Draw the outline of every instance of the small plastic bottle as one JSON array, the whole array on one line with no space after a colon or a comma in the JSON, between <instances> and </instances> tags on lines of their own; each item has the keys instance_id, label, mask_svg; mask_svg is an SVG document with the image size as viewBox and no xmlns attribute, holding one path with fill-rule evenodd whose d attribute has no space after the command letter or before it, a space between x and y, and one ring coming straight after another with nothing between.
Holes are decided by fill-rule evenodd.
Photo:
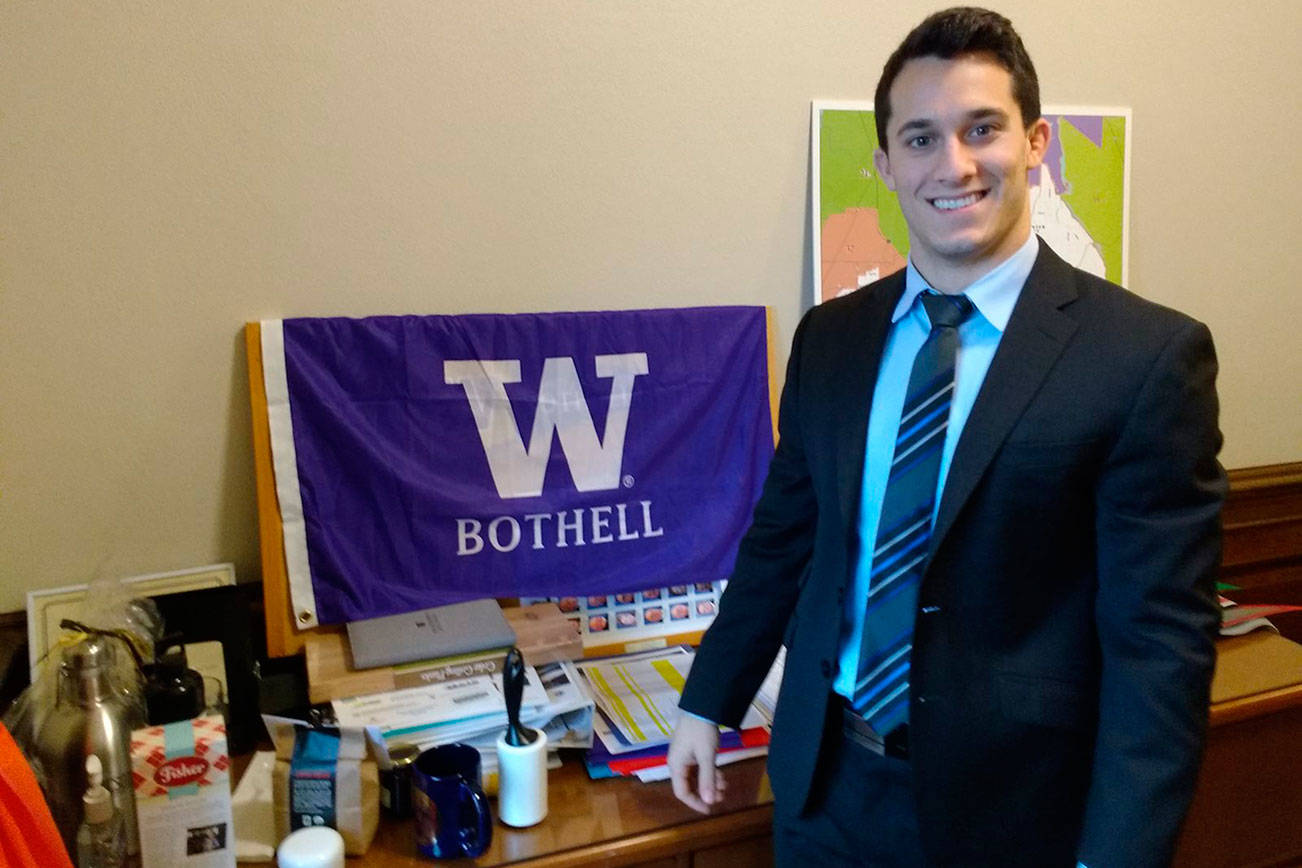
<instances>
[{"instance_id":1,"label":"small plastic bottle","mask_svg":"<svg viewBox=\"0 0 1302 868\"><path fill-rule=\"evenodd\" d=\"M101 759L93 753L86 758L85 765L89 784L83 798L83 820L77 832L77 868L122 868L126 863L126 838L122 817L115 808L110 792L103 785L103 773Z\"/></svg>"}]
</instances>

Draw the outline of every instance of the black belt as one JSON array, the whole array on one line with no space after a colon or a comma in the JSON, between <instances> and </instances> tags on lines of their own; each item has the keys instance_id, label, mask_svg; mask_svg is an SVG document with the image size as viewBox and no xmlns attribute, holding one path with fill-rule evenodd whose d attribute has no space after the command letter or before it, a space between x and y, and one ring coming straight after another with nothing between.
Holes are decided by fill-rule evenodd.
<instances>
[{"instance_id":1,"label":"black belt","mask_svg":"<svg viewBox=\"0 0 1302 868\"><path fill-rule=\"evenodd\" d=\"M845 699L838 694L836 698L841 701L842 733L845 738L877 755L907 760L909 755L908 723L903 723L897 726L884 737L878 734L857 712L853 710Z\"/></svg>"}]
</instances>

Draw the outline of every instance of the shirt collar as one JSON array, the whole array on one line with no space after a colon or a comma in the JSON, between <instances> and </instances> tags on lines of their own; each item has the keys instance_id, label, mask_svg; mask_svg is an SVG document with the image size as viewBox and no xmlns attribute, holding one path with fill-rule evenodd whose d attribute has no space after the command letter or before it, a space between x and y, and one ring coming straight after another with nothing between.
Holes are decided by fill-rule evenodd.
<instances>
[{"instance_id":1,"label":"shirt collar","mask_svg":"<svg viewBox=\"0 0 1302 868\"><path fill-rule=\"evenodd\" d=\"M969 285L963 291L981 315L1001 333L1005 330L1015 304L1038 255L1038 236L1032 231L1025 243L1007 259ZM893 312L892 323L898 322L912 307L918 295L932 288L917 270L910 256L906 271L906 284L904 292Z\"/></svg>"}]
</instances>

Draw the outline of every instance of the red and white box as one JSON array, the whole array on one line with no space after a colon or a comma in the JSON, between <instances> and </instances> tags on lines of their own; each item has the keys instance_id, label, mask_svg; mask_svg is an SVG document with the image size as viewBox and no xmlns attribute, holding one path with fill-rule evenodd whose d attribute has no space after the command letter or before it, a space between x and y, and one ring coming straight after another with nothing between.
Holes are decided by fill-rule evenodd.
<instances>
[{"instance_id":1,"label":"red and white box","mask_svg":"<svg viewBox=\"0 0 1302 868\"><path fill-rule=\"evenodd\" d=\"M143 868L235 868L235 832L232 825L230 766L225 726L220 716L203 716L190 720L136 730L132 735L133 780Z\"/></svg>"}]
</instances>

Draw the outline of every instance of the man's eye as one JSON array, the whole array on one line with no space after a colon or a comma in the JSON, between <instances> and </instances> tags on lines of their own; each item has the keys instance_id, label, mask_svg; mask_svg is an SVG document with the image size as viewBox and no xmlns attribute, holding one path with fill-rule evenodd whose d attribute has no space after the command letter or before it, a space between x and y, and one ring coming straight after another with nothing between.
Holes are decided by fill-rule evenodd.
<instances>
[{"instance_id":1,"label":"man's eye","mask_svg":"<svg viewBox=\"0 0 1302 868\"><path fill-rule=\"evenodd\" d=\"M973 137L980 138L986 137L992 135L995 131L993 124L979 124L972 129L971 134Z\"/></svg>"},{"instance_id":2,"label":"man's eye","mask_svg":"<svg viewBox=\"0 0 1302 868\"><path fill-rule=\"evenodd\" d=\"M909 139L907 143L910 148L923 148L932 143L932 137L928 135L918 135Z\"/></svg>"}]
</instances>

